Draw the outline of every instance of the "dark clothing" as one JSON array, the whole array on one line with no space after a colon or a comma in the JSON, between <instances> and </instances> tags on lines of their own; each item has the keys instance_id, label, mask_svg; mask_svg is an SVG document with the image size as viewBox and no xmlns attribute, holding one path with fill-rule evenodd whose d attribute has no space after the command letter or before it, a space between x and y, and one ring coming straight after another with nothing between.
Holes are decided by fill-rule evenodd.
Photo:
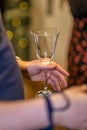
<instances>
[{"instance_id":1,"label":"dark clothing","mask_svg":"<svg viewBox=\"0 0 87 130\"><path fill-rule=\"evenodd\" d=\"M68 0L69 4L70 4L70 8L73 16L79 18L83 17L87 17L87 0Z\"/></svg>"},{"instance_id":2,"label":"dark clothing","mask_svg":"<svg viewBox=\"0 0 87 130\"><path fill-rule=\"evenodd\" d=\"M75 18L74 21L74 25L73 29L72 36L69 48L68 66L69 71L70 75L68 81L69 86L76 85L87 84L87 18L83 17L84 18Z\"/></svg>"},{"instance_id":3,"label":"dark clothing","mask_svg":"<svg viewBox=\"0 0 87 130\"><path fill-rule=\"evenodd\" d=\"M22 79L21 74L16 61L15 58L15 56L10 43L7 37L6 33L2 24L1 15L0 17L0 100L10 100L23 99L24 97L24 93Z\"/></svg>"},{"instance_id":4,"label":"dark clothing","mask_svg":"<svg viewBox=\"0 0 87 130\"><path fill-rule=\"evenodd\" d=\"M53 129L50 125L48 128L42 129L45 130L53 130Z\"/></svg>"},{"instance_id":5,"label":"dark clothing","mask_svg":"<svg viewBox=\"0 0 87 130\"><path fill-rule=\"evenodd\" d=\"M70 5L71 10L74 20L74 26L72 31L72 35L69 48L68 63L68 68L70 75L68 81L69 86L76 85L80 85L86 83L87 85L87 0L81 1L83 0L68 0Z\"/></svg>"},{"instance_id":6,"label":"dark clothing","mask_svg":"<svg viewBox=\"0 0 87 130\"><path fill-rule=\"evenodd\" d=\"M70 5L71 10L74 20L74 26L72 31L72 35L69 48L68 63L68 70L70 74L69 78L68 79L68 85L71 86L76 85L87 84L87 0L68 0Z\"/></svg>"},{"instance_id":7,"label":"dark clothing","mask_svg":"<svg viewBox=\"0 0 87 130\"><path fill-rule=\"evenodd\" d=\"M11 44L10 44L5 31L2 24L1 19L1 15L0 18L0 98L1 102L3 100L16 100L23 99L24 97L24 93L22 80L21 73L18 67L18 65L15 58L15 55L12 49ZM52 128L50 127L47 128L43 130L52 130Z\"/></svg>"}]
</instances>

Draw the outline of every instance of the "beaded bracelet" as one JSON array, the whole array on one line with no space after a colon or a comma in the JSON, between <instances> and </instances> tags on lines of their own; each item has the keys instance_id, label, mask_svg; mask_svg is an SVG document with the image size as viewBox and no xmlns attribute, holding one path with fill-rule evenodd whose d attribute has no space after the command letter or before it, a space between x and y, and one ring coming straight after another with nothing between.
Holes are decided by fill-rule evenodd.
<instances>
[{"instance_id":1,"label":"beaded bracelet","mask_svg":"<svg viewBox=\"0 0 87 130\"><path fill-rule=\"evenodd\" d=\"M52 128L49 130L53 130L53 126L52 113L56 111L60 111L61 112L69 108L70 106L70 101L66 94L62 92L57 92L61 94L66 102L66 103L63 107L57 108L53 108L53 107L50 100L50 96L46 96L43 98L45 98L48 110L48 115L50 124L50 128Z\"/></svg>"}]
</instances>

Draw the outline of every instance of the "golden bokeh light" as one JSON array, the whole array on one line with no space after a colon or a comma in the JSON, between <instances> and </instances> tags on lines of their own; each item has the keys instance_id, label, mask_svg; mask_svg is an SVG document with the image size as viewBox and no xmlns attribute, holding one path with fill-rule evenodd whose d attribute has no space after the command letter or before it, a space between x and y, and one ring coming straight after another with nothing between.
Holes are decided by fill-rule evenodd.
<instances>
[{"instance_id":1,"label":"golden bokeh light","mask_svg":"<svg viewBox=\"0 0 87 130\"><path fill-rule=\"evenodd\" d=\"M13 26L17 27L21 25L21 19L19 18L13 18L12 21L12 26Z\"/></svg>"},{"instance_id":2,"label":"golden bokeh light","mask_svg":"<svg viewBox=\"0 0 87 130\"><path fill-rule=\"evenodd\" d=\"M21 38L18 43L21 48L26 48L28 44L28 43L27 39L23 38Z\"/></svg>"},{"instance_id":3,"label":"golden bokeh light","mask_svg":"<svg viewBox=\"0 0 87 130\"><path fill-rule=\"evenodd\" d=\"M19 6L20 9L23 10L27 10L28 8L28 3L24 1L25 2L21 2Z\"/></svg>"},{"instance_id":4,"label":"golden bokeh light","mask_svg":"<svg viewBox=\"0 0 87 130\"><path fill-rule=\"evenodd\" d=\"M11 40L13 39L13 32L11 30L7 30L7 34L10 41Z\"/></svg>"}]
</instances>

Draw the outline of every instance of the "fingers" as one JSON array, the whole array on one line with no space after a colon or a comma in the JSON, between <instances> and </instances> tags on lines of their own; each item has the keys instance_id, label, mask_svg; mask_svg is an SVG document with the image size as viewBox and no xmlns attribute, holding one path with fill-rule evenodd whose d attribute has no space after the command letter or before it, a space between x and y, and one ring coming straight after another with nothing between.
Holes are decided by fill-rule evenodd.
<instances>
[{"instance_id":1,"label":"fingers","mask_svg":"<svg viewBox=\"0 0 87 130\"><path fill-rule=\"evenodd\" d=\"M67 87L67 83L63 75L60 73L56 71L49 71L47 74L48 79L48 83L52 85L50 86L52 86L54 90L59 91L61 91L61 86L66 87Z\"/></svg>"},{"instance_id":2,"label":"fingers","mask_svg":"<svg viewBox=\"0 0 87 130\"><path fill-rule=\"evenodd\" d=\"M54 91L61 91L61 88L58 82L57 81L57 85L52 79L48 79L48 84L50 84L53 88Z\"/></svg>"},{"instance_id":3,"label":"fingers","mask_svg":"<svg viewBox=\"0 0 87 130\"><path fill-rule=\"evenodd\" d=\"M39 69L44 70L52 70L53 69L59 72L65 76L69 76L69 73L58 64L53 61L50 62L52 63L47 64L49 63L43 62L39 63L39 67L38 65Z\"/></svg>"},{"instance_id":4,"label":"fingers","mask_svg":"<svg viewBox=\"0 0 87 130\"><path fill-rule=\"evenodd\" d=\"M52 61L52 64L56 64L56 69L56 70L66 76L69 76L69 73L58 64L57 65L56 63Z\"/></svg>"},{"instance_id":5,"label":"fingers","mask_svg":"<svg viewBox=\"0 0 87 130\"><path fill-rule=\"evenodd\" d=\"M56 69L61 73L66 76L69 76L69 73L61 67L62 66L57 65Z\"/></svg>"},{"instance_id":6,"label":"fingers","mask_svg":"<svg viewBox=\"0 0 87 130\"><path fill-rule=\"evenodd\" d=\"M67 87L67 83L64 76L59 72L57 71L52 71L52 76L53 74L56 79L57 79L61 86Z\"/></svg>"}]
</instances>

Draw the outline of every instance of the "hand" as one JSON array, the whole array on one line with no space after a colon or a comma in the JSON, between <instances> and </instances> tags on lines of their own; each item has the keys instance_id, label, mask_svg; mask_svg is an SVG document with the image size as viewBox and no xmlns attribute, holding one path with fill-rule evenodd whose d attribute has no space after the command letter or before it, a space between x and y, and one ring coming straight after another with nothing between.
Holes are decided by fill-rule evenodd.
<instances>
[{"instance_id":1,"label":"hand","mask_svg":"<svg viewBox=\"0 0 87 130\"><path fill-rule=\"evenodd\" d=\"M87 85L82 85L81 87L79 86L73 86L72 88L68 89L67 88L64 92L68 97L70 101L70 107L67 109L63 111L58 113L58 116L56 111L55 115L56 114L56 124L58 123L57 121L60 120L62 121L59 124L66 127L73 129L79 129L84 130L82 129L86 130L87 128ZM64 99L62 102L63 102L62 105L64 104ZM58 98L56 97L55 97L56 99ZM61 102L60 100L58 101ZM54 103L57 104L59 103Z\"/></svg>"},{"instance_id":2,"label":"hand","mask_svg":"<svg viewBox=\"0 0 87 130\"><path fill-rule=\"evenodd\" d=\"M65 76L69 76L69 73L62 68L61 66L56 63L52 61L51 62L50 64L46 64L41 62L38 60L34 60L29 62L27 61L17 60L18 64L22 71L24 76L31 79L31 80L36 81L43 81L45 77L44 69L45 70L47 71L47 83L51 85L52 86L54 90L59 91L61 91L61 87L59 86L67 87L67 83L65 79ZM27 69L28 75L26 72Z\"/></svg>"},{"instance_id":3,"label":"hand","mask_svg":"<svg viewBox=\"0 0 87 130\"><path fill-rule=\"evenodd\" d=\"M30 80L37 81L43 81L45 77L45 73L44 70L48 71L47 72L47 80L48 84L50 84L53 88L55 90L61 91L59 90L61 90L60 85L64 86L65 88L67 85L66 81L64 77L65 76L69 76L68 72L66 71L60 66L54 62L53 61L49 64L43 63L38 60L34 60L34 61L29 62L28 66L27 64L27 68L30 78L32 79Z\"/></svg>"}]
</instances>

